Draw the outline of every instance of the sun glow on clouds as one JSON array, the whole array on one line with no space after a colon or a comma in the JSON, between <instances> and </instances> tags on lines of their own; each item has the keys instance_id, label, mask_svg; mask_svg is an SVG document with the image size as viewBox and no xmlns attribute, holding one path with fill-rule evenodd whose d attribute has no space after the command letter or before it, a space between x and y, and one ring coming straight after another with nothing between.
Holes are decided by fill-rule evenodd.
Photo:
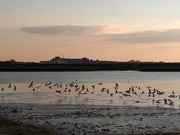
<instances>
[{"instance_id":1,"label":"sun glow on clouds","mask_svg":"<svg viewBox=\"0 0 180 135\"><path fill-rule=\"evenodd\" d=\"M180 29L160 29L137 31L131 31L120 25L55 25L53 26L34 26L24 27L19 30L16 34L11 33L11 40L7 40L9 36L9 33L6 39L2 38L1 42L4 45L0 51L2 55L1 59L3 60L9 57L18 61L33 61L48 60L55 56L62 56L74 58L78 58L87 57L91 59L109 60L124 61L128 61L132 59L144 61L178 61L180 49L179 44Z\"/></svg>"},{"instance_id":2,"label":"sun glow on clouds","mask_svg":"<svg viewBox=\"0 0 180 135\"><path fill-rule=\"evenodd\" d=\"M70 36L89 35L94 35L111 34L115 34L124 32L122 28L122 26L118 25L54 25L50 26L33 26L25 27L21 28L22 31L31 34L36 34L49 35L53 35Z\"/></svg>"},{"instance_id":3,"label":"sun glow on clouds","mask_svg":"<svg viewBox=\"0 0 180 135\"><path fill-rule=\"evenodd\" d=\"M180 42L180 37L179 39L180 33L180 29L167 29L163 30L163 29L152 30L148 30L133 32L124 32L121 26L113 25L106 26L100 25L56 25L54 26L47 26L29 27L25 27L21 28L22 31L31 34L35 34L46 35L57 36L70 37L68 36L75 37L94 36L100 36L104 38L104 40L113 42L132 43L132 44L137 43L154 43L173 42Z\"/></svg>"}]
</instances>

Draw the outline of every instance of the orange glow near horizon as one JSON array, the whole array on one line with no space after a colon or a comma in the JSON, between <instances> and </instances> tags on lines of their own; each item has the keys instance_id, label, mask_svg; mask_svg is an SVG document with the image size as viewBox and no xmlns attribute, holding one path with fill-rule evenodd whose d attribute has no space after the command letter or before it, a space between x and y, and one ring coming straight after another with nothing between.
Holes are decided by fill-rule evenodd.
<instances>
[{"instance_id":1,"label":"orange glow near horizon","mask_svg":"<svg viewBox=\"0 0 180 135\"><path fill-rule=\"evenodd\" d=\"M1 57L1 61L13 59L17 61L31 61L38 62L42 60L48 60L56 56L64 57L69 58L79 58L86 57L94 60L98 59L101 60L124 61L128 61L133 59L143 61L156 61L179 62L179 55L180 47L177 45L180 43L145 43L147 44L130 43L110 42L100 37L94 37L96 36L88 37L82 37L75 38L71 37L71 38L55 36L46 36L28 35L22 37L20 36L14 37L7 41L2 42L4 45L2 49L2 46L0 51Z\"/></svg>"}]
</instances>

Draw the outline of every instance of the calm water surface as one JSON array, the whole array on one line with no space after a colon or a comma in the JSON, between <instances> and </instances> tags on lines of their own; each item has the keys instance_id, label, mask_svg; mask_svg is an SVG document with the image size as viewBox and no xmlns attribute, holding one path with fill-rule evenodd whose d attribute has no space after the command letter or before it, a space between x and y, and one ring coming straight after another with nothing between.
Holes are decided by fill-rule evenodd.
<instances>
[{"instance_id":1,"label":"calm water surface","mask_svg":"<svg viewBox=\"0 0 180 135\"><path fill-rule=\"evenodd\" d=\"M138 106L151 106L172 107L179 108L180 102L179 98L180 92L180 72L147 72L125 71L98 71L94 72L0 72L0 103L28 103L61 104L82 104L99 105ZM156 89L160 91L164 91L166 94L160 95L148 96L148 86L151 86L151 90ZM136 93L126 97L121 94L126 93L125 91L129 90L129 88L133 88ZM169 105L169 103L165 105L163 99L168 99L172 100L175 104ZM117 91L120 92L115 94L115 83L118 83L118 87ZM109 93L100 91L105 88L105 90L109 89ZM53 85L57 83L58 85L62 84L61 88ZM172 94L176 96L173 99L168 96ZM33 80L33 85L30 89L28 87ZM73 87L68 86L73 81ZM74 86L78 84L78 91ZM155 102L160 99L160 104ZM61 91L61 94L56 92L57 91ZM91 87L95 84L95 88ZM16 90L14 90L14 86L16 86ZM103 84L99 85L100 81ZM50 84L46 87L45 84ZM172 89L173 90L175 94L172 93ZM11 83L10 87L7 86ZM142 94L143 90L145 94Z\"/></svg>"},{"instance_id":2,"label":"calm water surface","mask_svg":"<svg viewBox=\"0 0 180 135\"><path fill-rule=\"evenodd\" d=\"M174 81L180 81L180 72L146 72L126 71L97 71L95 72L0 72L0 82L1 84L6 83L28 83L32 81L36 82L37 83L45 83L49 81L56 82L60 81L64 83L69 83L77 79L79 83L95 83L99 82L110 83L114 82L125 83L141 83L145 82Z\"/></svg>"}]
</instances>

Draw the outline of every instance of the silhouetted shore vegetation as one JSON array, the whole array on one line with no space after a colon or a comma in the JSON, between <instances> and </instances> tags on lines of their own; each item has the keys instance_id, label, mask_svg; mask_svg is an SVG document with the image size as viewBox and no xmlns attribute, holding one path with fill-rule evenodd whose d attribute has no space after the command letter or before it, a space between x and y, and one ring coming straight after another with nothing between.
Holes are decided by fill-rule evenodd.
<instances>
[{"instance_id":1,"label":"silhouetted shore vegetation","mask_svg":"<svg viewBox=\"0 0 180 135\"><path fill-rule=\"evenodd\" d=\"M127 71L125 70L140 71L161 71L165 72L166 71L180 71L180 63L173 63L155 62L118 62L114 63L110 63L88 64L89 63L83 64L48 64L30 63L17 64L7 63L0 63L0 71L106 71L110 70L115 71Z\"/></svg>"}]
</instances>

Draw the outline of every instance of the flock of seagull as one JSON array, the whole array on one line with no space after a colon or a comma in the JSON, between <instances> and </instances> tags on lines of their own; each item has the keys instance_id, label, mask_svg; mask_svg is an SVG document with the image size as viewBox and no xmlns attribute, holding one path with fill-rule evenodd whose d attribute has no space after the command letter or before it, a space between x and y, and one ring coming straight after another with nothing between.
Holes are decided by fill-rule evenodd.
<instances>
[{"instance_id":1,"label":"flock of seagull","mask_svg":"<svg viewBox=\"0 0 180 135\"><path fill-rule=\"evenodd\" d=\"M76 81L68 84L58 83L53 84L52 82L46 83L44 86L45 87L46 87L51 90L54 90L56 93L61 94L73 91L77 93L80 97L80 95L93 94L98 91L98 92L107 94L112 97L118 94L119 94L123 97L130 97L134 96L147 95L147 97L152 97L152 100L154 103L161 104L170 105L174 105L173 98L179 98L180 100L180 95L176 95L176 94L173 89L172 92L167 98L166 98L155 100L153 97L160 96L165 94L165 92L151 87L152 86L147 86L147 89L145 90L141 90L141 87L137 86L132 86L128 88L129 89L123 91L121 90L120 89L119 83L115 83L113 87L114 87L113 90L103 87L103 83L101 82L97 84L94 84L89 87L87 87L83 84L76 84L77 79ZM39 89L44 85L38 85L37 87L33 81L28 85L26 86L34 92ZM6 89L11 89L14 91L18 90L17 89L17 86L10 83L9 83ZM3 87L2 86L1 91L5 91L5 87ZM140 101L138 100L134 102L136 103L140 103ZM99 87L100 86L102 87Z\"/></svg>"}]
</instances>

